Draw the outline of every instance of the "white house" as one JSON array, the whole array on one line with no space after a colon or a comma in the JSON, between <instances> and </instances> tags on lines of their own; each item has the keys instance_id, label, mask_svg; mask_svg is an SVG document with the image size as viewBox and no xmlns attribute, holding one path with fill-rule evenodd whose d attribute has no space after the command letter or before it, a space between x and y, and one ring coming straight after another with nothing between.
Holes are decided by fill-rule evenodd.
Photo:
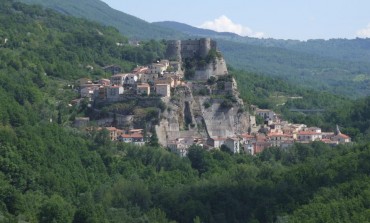
<instances>
[{"instance_id":1,"label":"white house","mask_svg":"<svg viewBox=\"0 0 370 223\"><path fill-rule=\"evenodd\" d=\"M256 109L256 115L258 115L265 119L272 120L273 120L276 115L273 111L266 109Z\"/></svg>"},{"instance_id":2,"label":"white house","mask_svg":"<svg viewBox=\"0 0 370 223\"><path fill-rule=\"evenodd\" d=\"M127 74L125 78L125 84L129 85L133 85L137 83L136 82L138 81L138 76L135 74Z\"/></svg>"},{"instance_id":3,"label":"white house","mask_svg":"<svg viewBox=\"0 0 370 223\"><path fill-rule=\"evenodd\" d=\"M297 140L301 142L306 142L317 141L321 141L322 137L321 131L320 133L316 132L308 131L301 131L299 132L298 132L297 136Z\"/></svg>"}]
</instances>

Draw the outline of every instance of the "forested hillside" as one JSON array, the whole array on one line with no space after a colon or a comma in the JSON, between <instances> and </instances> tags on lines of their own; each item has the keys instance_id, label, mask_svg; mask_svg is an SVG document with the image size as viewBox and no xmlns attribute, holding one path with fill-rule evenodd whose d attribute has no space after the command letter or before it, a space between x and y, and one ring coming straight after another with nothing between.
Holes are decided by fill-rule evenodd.
<instances>
[{"instance_id":1,"label":"forested hillside","mask_svg":"<svg viewBox=\"0 0 370 223\"><path fill-rule=\"evenodd\" d=\"M370 144L366 143L332 148L320 143L308 145L296 145L290 150L269 149L255 157L244 154L234 155L218 150L208 152L195 146L190 150L188 158L181 158L159 147L139 147L110 142L106 131L85 134L69 126L69 119L74 110L66 105L76 94L67 86L76 78L88 76L92 78L104 76L100 66L116 63L128 70L138 64L145 64L163 55L163 43L154 41L145 42L139 47L132 47L125 44L127 40L114 29L79 19L69 17L36 7L28 6L8 0L2 0L0 7L0 96L0 222L97 222L143 222L218 222L367 222L370 218L370 179L369 174ZM358 130L367 132L369 118L368 112L370 100L362 100L349 116ZM249 87L265 92L285 90L281 88L270 89L261 83L274 81L268 78L252 82ZM243 94L251 100L257 101L246 87ZM86 69L87 65L93 66L94 70ZM248 73L249 77L259 77ZM295 93L294 89L285 93Z\"/></svg>"},{"instance_id":2,"label":"forested hillside","mask_svg":"<svg viewBox=\"0 0 370 223\"><path fill-rule=\"evenodd\" d=\"M337 95L327 92L314 90L291 84L281 79L261 76L254 73L234 69L229 66L229 71L236 79L241 98L249 105L256 105L261 108L266 108L271 109L283 115L283 118L294 123L303 123L309 126L317 126L327 131L332 131L336 125L341 126L344 131L357 141L370 141L370 118L369 114L370 104L370 97L354 100L344 96ZM321 112L311 113L291 112L296 109L311 110L321 110Z\"/></svg>"},{"instance_id":3,"label":"forested hillside","mask_svg":"<svg viewBox=\"0 0 370 223\"><path fill-rule=\"evenodd\" d=\"M173 30L154 25L151 24L143 20L120 11L113 9L103 2L99 0L80 0L78 1L70 0L16 0L24 3L33 4L39 4L64 14L87 19L117 28L122 34L132 39L146 40L153 39L177 39L182 37L182 34Z\"/></svg>"}]
</instances>

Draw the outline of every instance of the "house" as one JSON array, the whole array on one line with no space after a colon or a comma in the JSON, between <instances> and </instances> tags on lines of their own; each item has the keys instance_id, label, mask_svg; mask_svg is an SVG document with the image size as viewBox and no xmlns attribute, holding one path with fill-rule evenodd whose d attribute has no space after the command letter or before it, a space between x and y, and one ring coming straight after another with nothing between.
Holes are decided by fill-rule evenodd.
<instances>
[{"instance_id":1,"label":"house","mask_svg":"<svg viewBox=\"0 0 370 223\"><path fill-rule=\"evenodd\" d=\"M116 65L110 65L103 67L103 70L108 73L111 73L113 75L117 74L121 72L122 72L122 68L120 66Z\"/></svg>"},{"instance_id":2,"label":"house","mask_svg":"<svg viewBox=\"0 0 370 223\"><path fill-rule=\"evenodd\" d=\"M116 100L120 98L120 97L124 92L124 88L122 86L118 86L114 85L115 86L108 86L104 87L106 88L106 99L109 100Z\"/></svg>"},{"instance_id":3,"label":"house","mask_svg":"<svg viewBox=\"0 0 370 223\"><path fill-rule=\"evenodd\" d=\"M169 84L171 88L172 87L174 87L175 86L174 79L171 77L163 77L159 78L154 81L155 85L160 84Z\"/></svg>"},{"instance_id":4,"label":"house","mask_svg":"<svg viewBox=\"0 0 370 223\"><path fill-rule=\"evenodd\" d=\"M233 153L239 153L240 151L239 139L235 137L229 137L225 140L224 145Z\"/></svg>"},{"instance_id":5,"label":"house","mask_svg":"<svg viewBox=\"0 0 370 223\"><path fill-rule=\"evenodd\" d=\"M149 73L154 74L154 73L157 74L163 74L165 70L166 71L167 70L167 66L164 64L158 63L154 63L148 66L149 69Z\"/></svg>"},{"instance_id":6,"label":"house","mask_svg":"<svg viewBox=\"0 0 370 223\"><path fill-rule=\"evenodd\" d=\"M254 149L253 144L243 144L242 147L243 149L247 154L254 155Z\"/></svg>"},{"instance_id":7,"label":"house","mask_svg":"<svg viewBox=\"0 0 370 223\"><path fill-rule=\"evenodd\" d=\"M136 83L138 80L138 76L135 74L127 74L125 78L125 82L123 82L127 85L132 85L136 84Z\"/></svg>"},{"instance_id":8,"label":"house","mask_svg":"<svg viewBox=\"0 0 370 223\"><path fill-rule=\"evenodd\" d=\"M293 135L289 135L280 133L269 133L267 136L268 141L271 142L271 146L278 147L279 147L284 143L291 142L289 141L293 142Z\"/></svg>"},{"instance_id":9,"label":"house","mask_svg":"<svg viewBox=\"0 0 370 223\"><path fill-rule=\"evenodd\" d=\"M308 131L299 131L297 135L297 140L301 142L308 142L317 141L321 141L322 137L321 131L320 133L316 132Z\"/></svg>"},{"instance_id":10,"label":"house","mask_svg":"<svg viewBox=\"0 0 370 223\"><path fill-rule=\"evenodd\" d=\"M188 152L188 148L194 144L195 144L195 141L193 137L187 137L185 138L178 138L175 140L170 141L167 143L167 147L173 152L177 154L181 157L185 157L186 156Z\"/></svg>"},{"instance_id":11,"label":"house","mask_svg":"<svg viewBox=\"0 0 370 223\"><path fill-rule=\"evenodd\" d=\"M261 152L267 148L268 148L272 146L271 142L262 140L259 140L254 143L253 142L253 147L254 151L253 154L256 154Z\"/></svg>"},{"instance_id":12,"label":"house","mask_svg":"<svg viewBox=\"0 0 370 223\"><path fill-rule=\"evenodd\" d=\"M100 86L100 87L94 90L94 99L96 99L105 100L107 95L107 90L105 89L109 86Z\"/></svg>"},{"instance_id":13,"label":"house","mask_svg":"<svg viewBox=\"0 0 370 223\"><path fill-rule=\"evenodd\" d=\"M136 145L141 146L145 145L145 142L144 137L141 133L135 132L134 133L124 134L119 135L117 138L118 141L128 143L132 143Z\"/></svg>"},{"instance_id":14,"label":"house","mask_svg":"<svg viewBox=\"0 0 370 223\"><path fill-rule=\"evenodd\" d=\"M335 134L332 138L332 141L336 141L341 144L346 143L347 143L351 142L351 138L349 136L342 133L341 132L338 125L337 124Z\"/></svg>"},{"instance_id":15,"label":"house","mask_svg":"<svg viewBox=\"0 0 370 223\"><path fill-rule=\"evenodd\" d=\"M221 146L222 145L223 145L226 139L227 138L219 137L211 137L207 140L207 144L212 147L215 148L220 148Z\"/></svg>"},{"instance_id":16,"label":"house","mask_svg":"<svg viewBox=\"0 0 370 223\"><path fill-rule=\"evenodd\" d=\"M146 95L150 95L150 85L146 83L142 83L144 84L138 84L137 87L137 94L141 95L145 94Z\"/></svg>"},{"instance_id":17,"label":"house","mask_svg":"<svg viewBox=\"0 0 370 223\"><path fill-rule=\"evenodd\" d=\"M164 97L170 97L171 95L170 89L170 85L168 84L157 84L155 85L156 93L156 94L160 95Z\"/></svg>"},{"instance_id":18,"label":"house","mask_svg":"<svg viewBox=\"0 0 370 223\"><path fill-rule=\"evenodd\" d=\"M257 109L255 110L256 114L257 115L258 115L266 120L272 120L274 119L276 115L273 111L266 109Z\"/></svg>"},{"instance_id":19,"label":"house","mask_svg":"<svg viewBox=\"0 0 370 223\"><path fill-rule=\"evenodd\" d=\"M110 81L112 85L117 85L121 86L125 84L125 79L127 75L128 74L116 74L112 76L111 75Z\"/></svg>"},{"instance_id":20,"label":"house","mask_svg":"<svg viewBox=\"0 0 370 223\"><path fill-rule=\"evenodd\" d=\"M116 141L118 136L122 134L123 132L123 130L118 129L114 127L106 127L105 129L109 132L109 136L111 141Z\"/></svg>"},{"instance_id":21,"label":"house","mask_svg":"<svg viewBox=\"0 0 370 223\"><path fill-rule=\"evenodd\" d=\"M160 76L156 73L146 73L141 75L141 79L140 79L142 83L154 83L154 81Z\"/></svg>"}]
</instances>

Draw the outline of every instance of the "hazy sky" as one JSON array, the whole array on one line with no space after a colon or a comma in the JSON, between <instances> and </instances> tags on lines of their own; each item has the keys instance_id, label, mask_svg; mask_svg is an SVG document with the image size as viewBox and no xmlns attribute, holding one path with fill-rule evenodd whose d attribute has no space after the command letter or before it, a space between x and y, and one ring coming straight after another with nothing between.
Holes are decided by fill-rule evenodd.
<instances>
[{"instance_id":1,"label":"hazy sky","mask_svg":"<svg viewBox=\"0 0 370 223\"><path fill-rule=\"evenodd\" d=\"M314 39L370 37L370 0L221 0L157 0L153 1L145 0L102 0L114 8L140 18L149 22L160 21L175 21L185 23L194 26L207 28L219 31L228 31L237 33L244 36L287 39L298 39L303 40Z\"/></svg>"}]
</instances>

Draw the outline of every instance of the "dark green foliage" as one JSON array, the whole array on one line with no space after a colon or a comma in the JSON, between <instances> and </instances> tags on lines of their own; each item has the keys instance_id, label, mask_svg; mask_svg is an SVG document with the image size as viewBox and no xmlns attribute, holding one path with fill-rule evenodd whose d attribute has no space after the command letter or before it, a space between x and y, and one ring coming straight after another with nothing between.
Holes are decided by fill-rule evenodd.
<instances>
[{"instance_id":1,"label":"dark green foliage","mask_svg":"<svg viewBox=\"0 0 370 223\"><path fill-rule=\"evenodd\" d=\"M150 141L151 147L137 147L130 144L111 142L107 131L91 132L86 135L67 126L68 116L75 111L65 105L76 95L65 88L66 80L43 75L50 61L44 62L48 57L37 51L49 47L57 76L67 78L74 76L65 65L75 69L73 63L80 51L95 52L97 59L107 49L95 34L87 32L83 39L97 38L97 48L75 44L74 40L79 35L68 36L71 27L79 26L82 33L93 25L84 21L63 17L36 7L28 7L5 0L0 3L3 18L11 23L2 23L1 32L15 33L12 38L23 40L10 42L10 48L0 47L0 164L0 221L12 222L172 222L274 222L281 220L296 222L365 222L369 219L370 151L369 143L332 147L319 143L307 145L296 145L287 151L274 148L268 149L254 157L244 154L235 155L216 150L208 151L195 145L190 148L187 158L181 158L157 146L158 142L154 133ZM340 124L348 126L350 130L365 139L368 134L369 100L365 99L354 103L348 102L350 106L333 114L331 122L342 120ZM23 29L35 34L33 24L39 19L50 24L38 32L52 32L54 36L49 45L39 42L37 38L29 40ZM153 56L160 52L161 43L148 42L149 53ZM147 121L155 116L154 109L136 111ZM257 80L249 86L261 84L256 89L269 93L267 86ZM321 100L309 99L310 103L321 106ZM253 98L246 88L242 94ZM307 106L299 101L290 105ZM296 93L294 89L289 87L286 93ZM26 45L33 40L35 45L31 48ZM94 59L88 59L89 64L94 63ZM284 91L277 86L273 86L277 90ZM69 31L64 33L63 26ZM233 99L226 95L228 101ZM166 109L160 104L161 110ZM324 100L330 100L330 95Z\"/></svg>"}]
</instances>

